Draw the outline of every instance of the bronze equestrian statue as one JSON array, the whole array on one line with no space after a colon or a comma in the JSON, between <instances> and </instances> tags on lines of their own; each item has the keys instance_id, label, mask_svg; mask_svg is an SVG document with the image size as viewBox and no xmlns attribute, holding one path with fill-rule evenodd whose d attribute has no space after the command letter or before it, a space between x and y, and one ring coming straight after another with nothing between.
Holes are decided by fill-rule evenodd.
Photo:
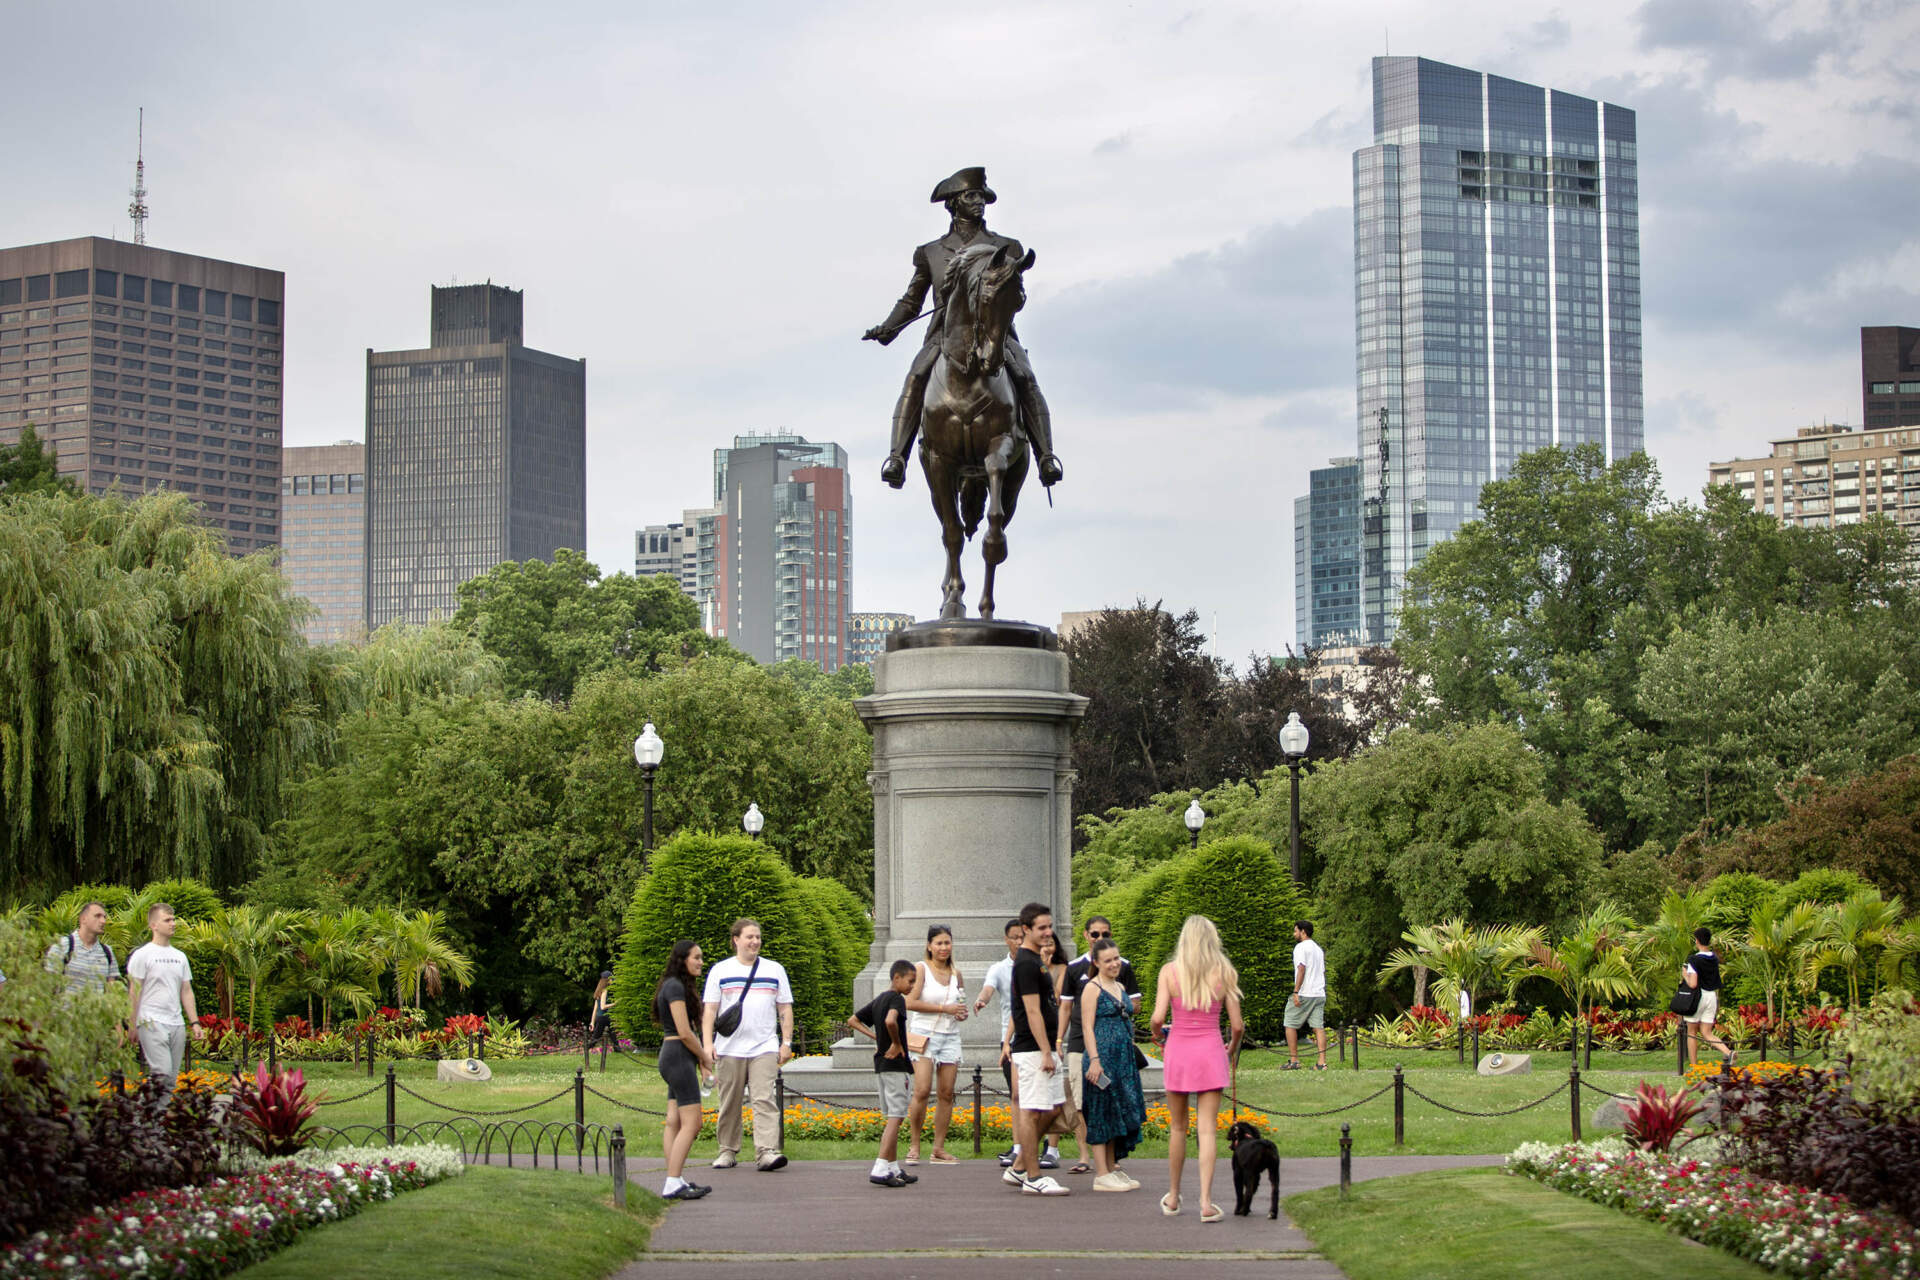
<instances>
[{"instance_id":1,"label":"bronze equestrian statue","mask_svg":"<svg viewBox=\"0 0 1920 1280\"><path fill-rule=\"evenodd\" d=\"M930 290L935 298L926 338L909 371L893 417L890 451L880 471L883 481L896 489L904 484L906 455L919 434L921 460L941 522L948 563L943 585L942 619L965 617L958 552L985 516L989 528L982 547L987 569L979 616L993 618L993 572L1006 556L1005 526L1011 519L1028 465L1029 441L1038 460L1040 481L1049 487L1063 476L1052 444L1049 412L1011 322L1026 299L1021 277L1035 259L1014 239L986 231L983 210L997 198L986 184L984 167L964 168L936 186L930 200L945 203L953 221L946 236L915 248L913 280L886 320L862 336L886 345L916 318Z\"/></svg>"}]
</instances>

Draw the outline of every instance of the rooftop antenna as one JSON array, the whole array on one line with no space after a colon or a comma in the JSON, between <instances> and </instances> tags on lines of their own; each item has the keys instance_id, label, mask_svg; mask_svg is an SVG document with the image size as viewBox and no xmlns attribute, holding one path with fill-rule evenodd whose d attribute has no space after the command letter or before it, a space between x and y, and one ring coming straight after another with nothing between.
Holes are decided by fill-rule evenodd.
<instances>
[{"instance_id":1,"label":"rooftop antenna","mask_svg":"<svg viewBox=\"0 0 1920 1280\"><path fill-rule=\"evenodd\" d=\"M128 214L133 224L133 243L137 245L147 244L145 227L149 212L147 197L148 193L144 180L144 110L142 106L139 117L139 138L136 165L135 183L131 191L131 201L128 207Z\"/></svg>"}]
</instances>

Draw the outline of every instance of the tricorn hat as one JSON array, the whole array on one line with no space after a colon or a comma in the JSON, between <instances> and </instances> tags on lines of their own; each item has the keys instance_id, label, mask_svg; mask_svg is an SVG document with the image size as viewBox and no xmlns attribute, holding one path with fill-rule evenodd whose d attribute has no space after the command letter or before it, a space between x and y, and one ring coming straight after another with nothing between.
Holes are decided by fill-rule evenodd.
<instances>
[{"instance_id":1,"label":"tricorn hat","mask_svg":"<svg viewBox=\"0 0 1920 1280\"><path fill-rule=\"evenodd\" d=\"M985 167L969 167L960 170L938 184L934 189L930 199L931 203L940 203L967 190L980 190L984 195L987 203L994 203L998 197L986 184Z\"/></svg>"}]
</instances>

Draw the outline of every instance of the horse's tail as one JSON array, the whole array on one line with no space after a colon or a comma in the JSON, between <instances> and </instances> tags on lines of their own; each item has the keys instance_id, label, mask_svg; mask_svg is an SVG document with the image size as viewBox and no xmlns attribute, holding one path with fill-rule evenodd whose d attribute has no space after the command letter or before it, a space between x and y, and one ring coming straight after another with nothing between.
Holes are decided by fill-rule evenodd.
<instances>
[{"instance_id":1,"label":"horse's tail","mask_svg":"<svg viewBox=\"0 0 1920 1280\"><path fill-rule=\"evenodd\" d=\"M971 541L983 517L988 494L988 485L984 473L966 475L962 480L960 491L960 509L964 524L965 535Z\"/></svg>"}]
</instances>

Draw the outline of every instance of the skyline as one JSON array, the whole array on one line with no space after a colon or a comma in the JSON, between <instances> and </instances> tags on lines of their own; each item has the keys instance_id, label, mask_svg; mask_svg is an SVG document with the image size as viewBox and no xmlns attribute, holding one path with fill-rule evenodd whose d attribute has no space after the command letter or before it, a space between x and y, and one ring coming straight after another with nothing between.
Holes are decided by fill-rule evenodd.
<instances>
[{"instance_id":1,"label":"skyline","mask_svg":"<svg viewBox=\"0 0 1920 1280\"><path fill-rule=\"evenodd\" d=\"M364 438L364 351L412 347L423 286L490 279L528 292L541 348L588 360L589 555L608 572L631 569L634 530L704 503L713 448L745 432L786 430L846 446L861 511L851 608L930 616L938 602L939 543L920 481L897 494L877 483L888 415L917 330L885 350L857 341L905 285L911 248L945 229L925 191L959 166L983 163L999 196L988 224L1037 250L1021 331L1053 408L1066 478L1050 511L1035 493L1011 528L1001 613L1051 625L1061 613L1145 599L1197 610L1230 661L1292 641L1291 502L1313 468L1354 452L1351 153L1370 142L1369 59L1390 48L1632 107L1640 121L1648 444L1672 497L1697 500L1709 462L1744 455L1754 441L1822 420L1857 423L1859 326L1920 321L1920 242L1900 199L1919 182L1920 98L1911 61L1920 15L1882 4L1699 7L1658 0L1618 15L1509 18L1489 4L1435 16L1408 5L1291 13L1264 6L1114 11L1088 4L980 7L972 21L855 3L823 12L578 9L501 41L480 10L276 12L236 34L209 8L165 14L118 5L107 23L33 3L13 20L24 48L85 45L126 72L8 138L10 169L35 175L34 197L0 211L0 244L131 233L125 216L138 108L146 107L150 244L285 270L290 300L285 443ZM52 59L23 66L17 103L49 96L67 79ZM970 78L899 73L931 49L979 62ZM187 73L213 66L271 68L259 75ZM358 40L376 14L381 41Z\"/></svg>"}]
</instances>

